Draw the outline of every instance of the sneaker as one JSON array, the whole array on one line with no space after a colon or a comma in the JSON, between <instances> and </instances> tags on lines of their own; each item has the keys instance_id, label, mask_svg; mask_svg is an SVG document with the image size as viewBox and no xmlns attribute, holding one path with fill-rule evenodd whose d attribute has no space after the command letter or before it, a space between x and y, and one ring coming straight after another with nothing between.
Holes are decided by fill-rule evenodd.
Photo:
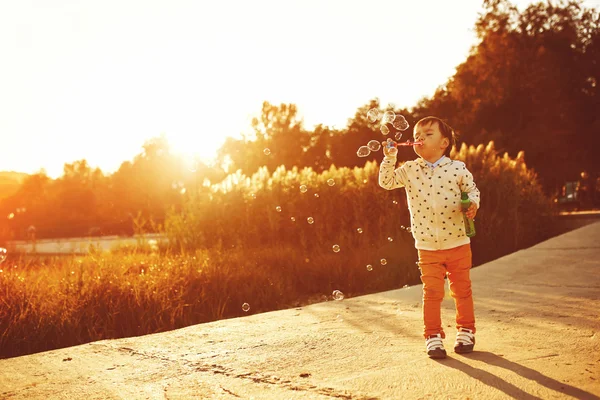
<instances>
[{"instance_id":1,"label":"sneaker","mask_svg":"<svg viewBox=\"0 0 600 400\"><path fill-rule=\"evenodd\" d=\"M446 351L443 346L442 338L441 334L434 334L436 335L431 335L426 339L426 343L427 353L429 357L435 359L439 359L446 358Z\"/></svg>"},{"instance_id":2,"label":"sneaker","mask_svg":"<svg viewBox=\"0 0 600 400\"><path fill-rule=\"evenodd\" d=\"M460 328L457 333L456 340L454 347L454 351L459 354L468 353L472 352L474 347L475 341L475 337L473 331L470 329L464 328Z\"/></svg>"}]
</instances>

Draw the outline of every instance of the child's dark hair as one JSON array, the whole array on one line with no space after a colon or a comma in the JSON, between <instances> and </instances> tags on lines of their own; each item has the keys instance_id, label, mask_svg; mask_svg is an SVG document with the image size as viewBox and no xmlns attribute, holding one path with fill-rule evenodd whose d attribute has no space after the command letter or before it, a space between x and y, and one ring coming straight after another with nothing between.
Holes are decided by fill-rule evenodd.
<instances>
[{"instance_id":1,"label":"child's dark hair","mask_svg":"<svg viewBox=\"0 0 600 400\"><path fill-rule=\"evenodd\" d=\"M429 125L435 122L437 124L442 136L446 137L449 141L449 145L443 154L449 158L452 147L456 145L458 135L453 128L449 126L446 122L441 119L437 117L431 116L427 116L418 121L414 126L414 131L416 131L417 127L425 125Z\"/></svg>"}]
</instances>

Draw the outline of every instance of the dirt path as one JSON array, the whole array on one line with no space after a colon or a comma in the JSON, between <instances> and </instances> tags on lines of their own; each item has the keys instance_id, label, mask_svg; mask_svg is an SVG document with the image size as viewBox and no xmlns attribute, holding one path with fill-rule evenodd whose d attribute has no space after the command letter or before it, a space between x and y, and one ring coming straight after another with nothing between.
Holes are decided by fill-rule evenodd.
<instances>
[{"instance_id":1,"label":"dirt path","mask_svg":"<svg viewBox=\"0 0 600 400\"><path fill-rule=\"evenodd\" d=\"M444 299L442 315L448 336L444 343L449 351L448 359L435 361L426 357L421 330L421 285L349 299L198 325L165 333L125 339L101 341L79 346L0 361L0 399L7 399L305 399L564 399L600 399L600 223L595 223L473 269L472 274L478 333L476 351L469 355L457 355L451 351L454 338L454 306L451 297Z\"/></svg>"},{"instance_id":2,"label":"dirt path","mask_svg":"<svg viewBox=\"0 0 600 400\"><path fill-rule=\"evenodd\" d=\"M9 241L6 245L9 249L19 253L54 254L87 254L91 248L95 248L96 250L109 251L121 246L135 246L140 244L155 245L159 242L167 242L168 240L163 234L149 234L130 236L116 236L78 237L70 238L42 239L34 241L29 240Z\"/></svg>"}]
</instances>

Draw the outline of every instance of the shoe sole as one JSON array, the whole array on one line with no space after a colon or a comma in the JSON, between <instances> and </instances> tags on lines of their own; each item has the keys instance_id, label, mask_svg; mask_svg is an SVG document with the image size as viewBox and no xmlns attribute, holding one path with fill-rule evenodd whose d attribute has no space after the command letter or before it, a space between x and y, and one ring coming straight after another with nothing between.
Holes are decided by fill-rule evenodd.
<instances>
[{"instance_id":1,"label":"shoe sole","mask_svg":"<svg viewBox=\"0 0 600 400\"><path fill-rule=\"evenodd\" d=\"M430 358L435 359L442 359L447 357L447 354L445 350L437 349L433 349L435 350L431 350L427 353Z\"/></svg>"},{"instance_id":2,"label":"shoe sole","mask_svg":"<svg viewBox=\"0 0 600 400\"><path fill-rule=\"evenodd\" d=\"M454 350L456 353L461 354L470 353L473 351L474 345L467 345L465 346L455 347Z\"/></svg>"}]
</instances>

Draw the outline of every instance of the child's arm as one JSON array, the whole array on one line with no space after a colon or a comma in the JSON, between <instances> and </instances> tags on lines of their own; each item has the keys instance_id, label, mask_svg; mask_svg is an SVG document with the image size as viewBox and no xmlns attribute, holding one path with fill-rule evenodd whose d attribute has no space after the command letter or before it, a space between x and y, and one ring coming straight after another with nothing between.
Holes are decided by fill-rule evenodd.
<instances>
[{"instance_id":1,"label":"child's arm","mask_svg":"<svg viewBox=\"0 0 600 400\"><path fill-rule=\"evenodd\" d=\"M386 153L386 154L380 166L379 175L379 185L383 188L389 190L404 187L406 182L406 173L402 167L402 166L394 170L397 158L395 154L391 155Z\"/></svg>"},{"instance_id":2,"label":"child's arm","mask_svg":"<svg viewBox=\"0 0 600 400\"><path fill-rule=\"evenodd\" d=\"M470 172L462 162L460 162L462 165L462 169L460 169L459 180L459 186L461 191L468 193L469 198L472 204L475 204L476 208L474 212L480 207L480 192L476 185L474 181L473 176Z\"/></svg>"}]
</instances>

